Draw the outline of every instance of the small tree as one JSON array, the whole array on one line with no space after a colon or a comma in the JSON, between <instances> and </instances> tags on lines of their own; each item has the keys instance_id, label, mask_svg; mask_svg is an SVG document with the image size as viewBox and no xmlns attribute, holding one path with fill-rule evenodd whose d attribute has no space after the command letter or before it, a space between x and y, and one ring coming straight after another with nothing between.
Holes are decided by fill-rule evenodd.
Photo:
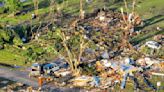
<instances>
[{"instance_id":1,"label":"small tree","mask_svg":"<svg viewBox=\"0 0 164 92\"><path fill-rule=\"evenodd\" d=\"M128 40L129 40L130 30L134 28L134 26L135 26L139 25L141 21L139 16L135 13L135 8L136 0L133 0L132 7L133 5L132 9L129 9L127 3L127 2L128 1L124 0L125 8L127 14L125 16L123 8L121 8L121 12L123 20L122 25L123 23L123 28L122 26L123 31L122 34L123 32L122 37L121 46L122 48L127 47L131 50L134 50L135 52L135 50Z\"/></svg>"},{"instance_id":2,"label":"small tree","mask_svg":"<svg viewBox=\"0 0 164 92\"><path fill-rule=\"evenodd\" d=\"M65 55L62 53L63 56L66 56L64 57L66 61L67 61L70 66L71 70L75 75L76 76L80 75L80 69L78 67L79 63L80 65L80 60L82 56L85 49L87 48L89 41L85 40L83 34L79 33L75 33L74 37L73 35L68 36L67 37L65 33L60 31L59 29L57 32L57 33L60 38L61 38L63 47L64 47L65 52L66 50L66 55Z\"/></svg>"}]
</instances>

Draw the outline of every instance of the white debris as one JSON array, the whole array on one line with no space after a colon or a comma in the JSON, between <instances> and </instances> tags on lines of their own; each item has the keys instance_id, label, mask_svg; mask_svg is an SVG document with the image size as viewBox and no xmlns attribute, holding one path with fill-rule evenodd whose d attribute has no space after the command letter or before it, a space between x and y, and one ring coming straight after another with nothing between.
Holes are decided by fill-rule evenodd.
<instances>
[{"instance_id":1,"label":"white debris","mask_svg":"<svg viewBox=\"0 0 164 92\"><path fill-rule=\"evenodd\" d=\"M158 88L160 85L161 87L161 82L159 80L157 83Z\"/></svg>"},{"instance_id":2,"label":"white debris","mask_svg":"<svg viewBox=\"0 0 164 92\"><path fill-rule=\"evenodd\" d=\"M130 64L134 64L134 61L133 60L129 58L125 58L124 63L124 64L128 64L126 65Z\"/></svg>"},{"instance_id":3,"label":"white debris","mask_svg":"<svg viewBox=\"0 0 164 92\"><path fill-rule=\"evenodd\" d=\"M82 36L85 38L83 39L89 39L86 35Z\"/></svg>"},{"instance_id":4,"label":"white debris","mask_svg":"<svg viewBox=\"0 0 164 92\"><path fill-rule=\"evenodd\" d=\"M72 73L69 71L57 71L53 73L57 76L59 76L64 77Z\"/></svg>"},{"instance_id":5,"label":"white debris","mask_svg":"<svg viewBox=\"0 0 164 92\"><path fill-rule=\"evenodd\" d=\"M66 40L69 40L70 38L70 36L66 36Z\"/></svg>"},{"instance_id":6,"label":"white debris","mask_svg":"<svg viewBox=\"0 0 164 92\"><path fill-rule=\"evenodd\" d=\"M54 31L56 28L54 25L53 27Z\"/></svg>"},{"instance_id":7,"label":"white debris","mask_svg":"<svg viewBox=\"0 0 164 92\"><path fill-rule=\"evenodd\" d=\"M105 20L105 16L100 16L99 19L100 21L104 21Z\"/></svg>"},{"instance_id":8,"label":"white debris","mask_svg":"<svg viewBox=\"0 0 164 92\"><path fill-rule=\"evenodd\" d=\"M145 63L150 66L154 64L155 63L154 60L153 60L148 57L145 58Z\"/></svg>"},{"instance_id":9,"label":"white debris","mask_svg":"<svg viewBox=\"0 0 164 92\"><path fill-rule=\"evenodd\" d=\"M155 28L159 31L163 30L159 27Z\"/></svg>"},{"instance_id":10,"label":"white debris","mask_svg":"<svg viewBox=\"0 0 164 92\"><path fill-rule=\"evenodd\" d=\"M111 62L107 61L109 60L104 59L100 61L104 63L102 64L106 67L110 67L111 66Z\"/></svg>"},{"instance_id":11,"label":"white debris","mask_svg":"<svg viewBox=\"0 0 164 92\"><path fill-rule=\"evenodd\" d=\"M150 74L158 76L164 76L164 74L160 73L151 72L153 73Z\"/></svg>"},{"instance_id":12,"label":"white debris","mask_svg":"<svg viewBox=\"0 0 164 92\"><path fill-rule=\"evenodd\" d=\"M128 21L131 23L133 19L133 14L131 12L128 17Z\"/></svg>"},{"instance_id":13,"label":"white debris","mask_svg":"<svg viewBox=\"0 0 164 92\"><path fill-rule=\"evenodd\" d=\"M153 49L160 49L161 45L157 42L155 41L149 41L145 43L145 45Z\"/></svg>"},{"instance_id":14,"label":"white debris","mask_svg":"<svg viewBox=\"0 0 164 92\"><path fill-rule=\"evenodd\" d=\"M160 60L153 59L149 57L144 57L146 58L141 58L137 60L137 63L142 64L140 65L145 64L149 66L152 66L153 64L157 64L161 62Z\"/></svg>"},{"instance_id":15,"label":"white debris","mask_svg":"<svg viewBox=\"0 0 164 92\"><path fill-rule=\"evenodd\" d=\"M76 86L87 86L88 84L88 82L92 81L92 77L86 76L79 76L81 77L76 77L76 78L71 81L73 81L73 85Z\"/></svg>"}]
</instances>

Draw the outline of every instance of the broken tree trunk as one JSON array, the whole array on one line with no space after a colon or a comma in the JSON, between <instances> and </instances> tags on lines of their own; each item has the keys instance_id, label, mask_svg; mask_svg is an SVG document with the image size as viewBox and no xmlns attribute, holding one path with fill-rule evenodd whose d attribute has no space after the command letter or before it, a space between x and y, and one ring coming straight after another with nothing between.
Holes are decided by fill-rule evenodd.
<instances>
[{"instance_id":1,"label":"broken tree trunk","mask_svg":"<svg viewBox=\"0 0 164 92\"><path fill-rule=\"evenodd\" d=\"M129 41L129 39L130 31L129 33L130 28L128 26L128 28L123 30L122 37L120 45L121 50L122 49L127 48L132 51L136 52L136 50Z\"/></svg>"},{"instance_id":2,"label":"broken tree trunk","mask_svg":"<svg viewBox=\"0 0 164 92\"><path fill-rule=\"evenodd\" d=\"M34 6L35 11L34 11L36 16L38 16L38 7L39 1L37 0L33 0Z\"/></svg>"},{"instance_id":3,"label":"broken tree trunk","mask_svg":"<svg viewBox=\"0 0 164 92\"><path fill-rule=\"evenodd\" d=\"M80 19L84 19L84 15L83 4L83 0L80 0Z\"/></svg>"}]
</instances>

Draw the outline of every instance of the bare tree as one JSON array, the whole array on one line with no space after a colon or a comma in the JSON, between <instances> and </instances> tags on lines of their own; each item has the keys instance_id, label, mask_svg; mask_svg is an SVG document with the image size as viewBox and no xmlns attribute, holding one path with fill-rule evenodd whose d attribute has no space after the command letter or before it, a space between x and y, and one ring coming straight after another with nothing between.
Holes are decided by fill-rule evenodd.
<instances>
[{"instance_id":1,"label":"bare tree","mask_svg":"<svg viewBox=\"0 0 164 92\"><path fill-rule=\"evenodd\" d=\"M66 36L64 32L59 31L59 35L62 40L62 43L64 48L66 52L66 56L65 55L61 55L64 56L65 56L65 57L64 57L66 61L67 61L70 66L71 70L75 76L79 76L80 74L80 68L79 70L78 66L80 63L81 58L84 51L87 47L89 42L90 41L87 41L85 40L83 35L80 33L78 33L78 35L80 39L79 38L79 43L76 45L78 45L78 49L74 50L71 50L69 46L68 45L68 39L69 41L68 36ZM69 37L70 38L73 36Z\"/></svg>"},{"instance_id":2,"label":"bare tree","mask_svg":"<svg viewBox=\"0 0 164 92\"><path fill-rule=\"evenodd\" d=\"M135 8L136 0L133 0L132 7L133 5L132 9L129 9L127 3L127 2L128 1L124 0L125 7L126 13L125 15L123 8L121 8L121 12L123 20L122 25L123 23L123 28L122 26L123 31L121 45L120 44L121 48L125 48L126 47L130 49L130 50L134 50L135 52L135 50L131 44L130 44L129 40L130 30L134 30L134 26L139 25L141 21L139 16L137 16L139 15L135 13Z\"/></svg>"},{"instance_id":3,"label":"bare tree","mask_svg":"<svg viewBox=\"0 0 164 92\"><path fill-rule=\"evenodd\" d=\"M33 0L35 12L36 17L38 14L38 10L39 0Z\"/></svg>"},{"instance_id":4,"label":"bare tree","mask_svg":"<svg viewBox=\"0 0 164 92\"><path fill-rule=\"evenodd\" d=\"M84 19L84 15L83 4L83 0L80 0L80 19Z\"/></svg>"}]
</instances>

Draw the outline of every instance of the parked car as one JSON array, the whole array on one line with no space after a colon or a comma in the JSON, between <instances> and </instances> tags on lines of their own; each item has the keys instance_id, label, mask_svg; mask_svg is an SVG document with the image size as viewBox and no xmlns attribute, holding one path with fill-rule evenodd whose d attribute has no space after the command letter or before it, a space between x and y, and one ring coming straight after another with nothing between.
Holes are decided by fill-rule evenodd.
<instances>
[{"instance_id":1,"label":"parked car","mask_svg":"<svg viewBox=\"0 0 164 92\"><path fill-rule=\"evenodd\" d=\"M49 63L45 65L44 64L43 69L44 73L49 74L51 74L60 69L58 65L55 63Z\"/></svg>"},{"instance_id":2,"label":"parked car","mask_svg":"<svg viewBox=\"0 0 164 92\"><path fill-rule=\"evenodd\" d=\"M29 72L29 76L39 76L41 73L41 68L40 64L36 63L34 63L33 65L32 63L30 74Z\"/></svg>"},{"instance_id":3,"label":"parked car","mask_svg":"<svg viewBox=\"0 0 164 92\"><path fill-rule=\"evenodd\" d=\"M145 43L145 45L153 49L159 49L161 46L158 42L154 41L149 41Z\"/></svg>"},{"instance_id":4,"label":"parked car","mask_svg":"<svg viewBox=\"0 0 164 92\"><path fill-rule=\"evenodd\" d=\"M34 63L33 65L32 63L30 74L29 72L29 76L40 76L42 74L52 74L56 71L60 69L60 67L55 63L48 63L42 64Z\"/></svg>"}]
</instances>

